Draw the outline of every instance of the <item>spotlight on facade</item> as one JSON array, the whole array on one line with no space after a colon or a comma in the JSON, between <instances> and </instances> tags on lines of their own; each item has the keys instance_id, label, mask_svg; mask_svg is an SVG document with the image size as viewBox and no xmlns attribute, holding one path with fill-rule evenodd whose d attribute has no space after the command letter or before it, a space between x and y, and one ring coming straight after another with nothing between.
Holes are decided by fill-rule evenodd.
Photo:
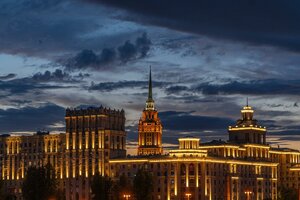
<instances>
[{"instance_id":1,"label":"spotlight on facade","mask_svg":"<svg viewBox=\"0 0 300 200\"><path fill-rule=\"evenodd\" d=\"M131 196L130 194L124 194L123 197L124 199L129 200Z\"/></svg>"},{"instance_id":2,"label":"spotlight on facade","mask_svg":"<svg viewBox=\"0 0 300 200\"><path fill-rule=\"evenodd\" d=\"M188 200L190 200L190 199L192 195L191 193L185 193L185 197L186 196Z\"/></svg>"},{"instance_id":3,"label":"spotlight on facade","mask_svg":"<svg viewBox=\"0 0 300 200\"><path fill-rule=\"evenodd\" d=\"M252 195L252 191L247 190L244 192L247 198L246 199L246 200L250 200L250 196Z\"/></svg>"}]
</instances>

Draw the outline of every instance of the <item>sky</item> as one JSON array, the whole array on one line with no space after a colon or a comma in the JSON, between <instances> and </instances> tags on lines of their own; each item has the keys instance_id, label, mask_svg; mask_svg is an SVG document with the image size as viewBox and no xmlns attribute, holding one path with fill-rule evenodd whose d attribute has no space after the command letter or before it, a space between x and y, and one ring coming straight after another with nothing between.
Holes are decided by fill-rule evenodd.
<instances>
[{"instance_id":1,"label":"sky","mask_svg":"<svg viewBox=\"0 0 300 200\"><path fill-rule=\"evenodd\" d=\"M209 0L192 0L188 2L179 0L121 0L1 0L0 5L0 134L21 134L30 133L40 130L48 130L54 133L64 131L64 119L65 109L101 105L117 109L124 109L126 114L126 128L129 147L135 148L137 136L137 124L146 102L149 65L152 69L153 89L155 104L163 124L163 140L165 148L173 148L177 143L178 137L189 135L200 137L202 142L218 139L228 140L227 128L240 118L240 111L249 97L249 105L255 110L255 118L268 129L268 142L272 145L300 149L300 24L299 0L290 0L285 2L278 0L233 0L227 1Z\"/></svg>"}]
</instances>

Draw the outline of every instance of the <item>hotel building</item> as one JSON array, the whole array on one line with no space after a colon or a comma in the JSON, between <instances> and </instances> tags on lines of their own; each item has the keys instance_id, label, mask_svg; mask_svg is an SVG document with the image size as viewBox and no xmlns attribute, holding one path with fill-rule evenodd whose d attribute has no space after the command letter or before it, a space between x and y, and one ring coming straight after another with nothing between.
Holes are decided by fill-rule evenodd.
<instances>
[{"instance_id":1,"label":"hotel building","mask_svg":"<svg viewBox=\"0 0 300 200\"><path fill-rule=\"evenodd\" d=\"M229 141L216 140L202 144L200 138L191 137L178 138L179 144L178 149L174 149L163 155L162 145L163 123L159 118L152 95L152 79L150 70L148 96L144 110L138 124L138 147L136 156L126 156L125 114L123 110L114 110L107 108L67 109L65 118L66 124L66 133L60 134L52 134L40 132L31 136L19 136L1 135L0 140L0 176L4 182L7 190L16 195L17 199L22 199L21 185L26 173L26 169L31 166L41 166L49 163L54 167L59 182L59 186L65 193L66 200L86 200L91 199L90 184L91 177L96 173L109 176L116 181L124 173L132 182L138 169L142 168L150 172L153 176L154 186L152 196L152 200L181 200L185 199L196 200L256 200L277 199L278 188L291 188L298 191L300 200L300 152L292 149L274 148L267 144L266 135L267 130L254 119L254 110L247 104L241 111L241 118L233 125L228 127Z\"/></svg>"},{"instance_id":2,"label":"hotel building","mask_svg":"<svg viewBox=\"0 0 300 200\"><path fill-rule=\"evenodd\" d=\"M161 147L162 124L158 117L152 97L152 92L151 73L150 71L148 99L139 124L138 155L119 159L112 159L109 161L110 167L110 176L117 179L122 175L127 175L131 181L139 169L143 168L151 173L154 179L152 199L175 200L189 199L194 200L256 200L277 199L278 188L292 188L298 191L299 199L300 200L300 153L298 150L274 148L267 144L266 139L266 127L262 127L254 117L254 110L247 104L241 111L241 119L237 120L236 124L228 127L229 141L213 141L206 143L200 143L200 138L189 137L179 138L179 148L172 150L167 154L163 155Z\"/></svg>"},{"instance_id":3,"label":"hotel building","mask_svg":"<svg viewBox=\"0 0 300 200\"><path fill-rule=\"evenodd\" d=\"M108 171L108 163L111 158L122 157L126 156L125 114L123 110L119 111L104 108L100 107L101 108L92 108L76 110L67 109L65 118L66 122L66 146L64 150L65 164L65 173L62 177L65 187L66 199L73 200L90 199L90 179L97 172L104 176Z\"/></svg>"},{"instance_id":4,"label":"hotel building","mask_svg":"<svg viewBox=\"0 0 300 200\"><path fill-rule=\"evenodd\" d=\"M22 193L21 189L22 181L26 174L26 169L32 166L45 166L48 162L54 167L59 184L60 189L65 192L65 196L67 200L82 200L91 199L90 188L90 182L91 178L96 172L102 175L108 174L108 166L110 158L122 157L126 156L125 114L123 110L116 110L100 107L99 108L77 109L67 109L65 118L66 122L66 134L52 134L40 132L34 135L26 136L18 136L2 135L0 138L0 174L7 190L19 199L22 199Z\"/></svg>"},{"instance_id":5,"label":"hotel building","mask_svg":"<svg viewBox=\"0 0 300 200\"><path fill-rule=\"evenodd\" d=\"M138 155L161 155L162 153L162 125L160 120L158 116L158 112L155 108L154 105L154 101L152 97L152 85L151 70L150 68L149 81L148 94L148 98L146 102L146 106L139 121L138 128Z\"/></svg>"},{"instance_id":6,"label":"hotel building","mask_svg":"<svg viewBox=\"0 0 300 200\"><path fill-rule=\"evenodd\" d=\"M65 166L63 161L64 153L64 140L65 134L56 134L52 135L47 132L38 132L37 134L28 136L19 136L1 135L0 140L0 175L5 185L7 191L12 194L16 195L17 199L21 199L21 185L23 180L26 173L27 168L31 166L42 166L48 163L52 165L55 170L58 177L62 178L63 176Z\"/></svg>"}]
</instances>

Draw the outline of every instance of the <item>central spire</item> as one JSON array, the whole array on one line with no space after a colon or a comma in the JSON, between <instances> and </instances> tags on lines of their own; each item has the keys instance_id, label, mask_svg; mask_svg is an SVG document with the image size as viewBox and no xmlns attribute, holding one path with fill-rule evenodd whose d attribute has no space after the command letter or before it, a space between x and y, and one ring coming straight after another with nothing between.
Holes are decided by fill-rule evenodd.
<instances>
[{"instance_id":1,"label":"central spire","mask_svg":"<svg viewBox=\"0 0 300 200\"><path fill-rule=\"evenodd\" d=\"M151 65L150 67L149 79L148 88L148 101L150 100L154 100L152 98L152 79L151 75L152 77L151 72Z\"/></svg>"},{"instance_id":2,"label":"central spire","mask_svg":"<svg viewBox=\"0 0 300 200\"><path fill-rule=\"evenodd\" d=\"M146 108L144 109L149 110L155 110L154 105L154 101L152 97L152 78L151 69L151 65L150 68L149 76L148 91L148 98L146 102Z\"/></svg>"},{"instance_id":3,"label":"central spire","mask_svg":"<svg viewBox=\"0 0 300 200\"><path fill-rule=\"evenodd\" d=\"M153 99L152 86L152 76L151 65L149 68L148 93L148 98L146 98L146 104L141 117L139 121L138 130L138 155L144 155L142 156L153 155L161 155L163 151L162 144L162 125L160 119L158 115L158 111L155 108L155 104Z\"/></svg>"}]
</instances>

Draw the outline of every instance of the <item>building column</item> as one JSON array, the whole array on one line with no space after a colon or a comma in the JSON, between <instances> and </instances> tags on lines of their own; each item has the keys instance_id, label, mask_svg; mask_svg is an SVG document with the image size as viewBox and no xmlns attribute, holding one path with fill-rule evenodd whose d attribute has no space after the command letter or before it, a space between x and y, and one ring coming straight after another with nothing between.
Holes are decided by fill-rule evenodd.
<instances>
[{"instance_id":1,"label":"building column","mask_svg":"<svg viewBox=\"0 0 300 200\"><path fill-rule=\"evenodd\" d=\"M177 169L177 200L181 200L181 194L182 196L181 191L181 182L182 178L181 173L181 167L180 163L176 163Z\"/></svg>"},{"instance_id":2,"label":"building column","mask_svg":"<svg viewBox=\"0 0 300 200\"><path fill-rule=\"evenodd\" d=\"M171 194L170 195L171 191L171 184L170 183L171 175L170 171L171 173L171 167L170 167L172 163L169 163L167 166L168 170L167 171L167 200L170 200Z\"/></svg>"},{"instance_id":3,"label":"building column","mask_svg":"<svg viewBox=\"0 0 300 200\"><path fill-rule=\"evenodd\" d=\"M81 151L82 147L82 132L80 132L78 133L79 141L79 148Z\"/></svg>"},{"instance_id":4,"label":"building column","mask_svg":"<svg viewBox=\"0 0 300 200\"><path fill-rule=\"evenodd\" d=\"M178 164L176 164L178 163L174 164L174 191L175 199L178 199L178 177L181 177L179 176L178 175Z\"/></svg>"},{"instance_id":5,"label":"building column","mask_svg":"<svg viewBox=\"0 0 300 200\"><path fill-rule=\"evenodd\" d=\"M185 164L186 168L186 188L190 187L189 186L189 164Z\"/></svg>"},{"instance_id":6,"label":"building column","mask_svg":"<svg viewBox=\"0 0 300 200\"><path fill-rule=\"evenodd\" d=\"M85 149L88 149L89 147L89 133L87 130L85 133Z\"/></svg>"},{"instance_id":7,"label":"building column","mask_svg":"<svg viewBox=\"0 0 300 200\"><path fill-rule=\"evenodd\" d=\"M206 169L207 171L206 167L206 163L204 162L202 162L201 165L201 186L203 185L203 187L201 187L201 192L202 190L201 199L207 200L209 196L208 197L207 190L207 177L206 172L207 174Z\"/></svg>"},{"instance_id":8,"label":"building column","mask_svg":"<svg viewBox=\"0 0 300 200\"><path fill-rule=\"evenodd\" d=\"M195 169L195 181L196 185L195 190L195 198L193 199L198 200L199 196L199 175L198 170L199 166L198 168L198 163L194 163Z\"/></svg>"},{"instance_id":9,"label":"building column","mask_svg":"<svg viewBox=\"0 0 300 200\"><path fill-rule=\"evenodd\" d=\"M72 134L72 142L73 148L71 149L75 149L76 135L76 133L74 131Z\"/></svg>"}]
</instances>

